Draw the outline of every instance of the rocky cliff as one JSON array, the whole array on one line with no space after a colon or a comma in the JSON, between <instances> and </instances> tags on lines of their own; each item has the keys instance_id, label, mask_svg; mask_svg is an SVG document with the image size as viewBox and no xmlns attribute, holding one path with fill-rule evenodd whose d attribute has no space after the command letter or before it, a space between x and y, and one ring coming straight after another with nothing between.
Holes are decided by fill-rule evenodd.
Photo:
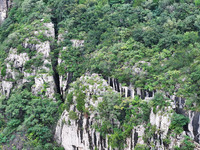
<instances>
[{"instance_id":1,"label":"rocky cliff","mask_svg":"<svg viewBox=\"0 0 200 150\"><path fill-rule=\"evenodd\" d=\"M60 150L59 145L66 150L143 150L147 149L156 150L178 150L183 149L196 150L200 149L199 83L200 79L199 66L199 18L200 14L193 2L183 3L178 3L170 1L147 1L136 7L132 4L106 4L95 1L69 1L61 0L49 1L21 0L15 5L9 0L0 0L0 42L0 149L6 150L19 149L31 149L42 150L51 149ZM8 16L8 11L12 4L13 8ZM8 17L8 22L1 23Z\"/></svg>"},{"instance_id":2,"label":"rocky cliff","mask_svg":"<svg viewBox=\"0 0 200 150\"><path fill-rule=\"evenodd\" d=\"M12 0L0 0L0 24L4 21L7 16L8 10L11 6L12 2Z\"/></svg>"},{"instance_id":3,"label":"rocky cliff","mask_svg":"<svg viewBox=\"0 0 200 150\"><path fill-rule=\"evenodd\" d=\"M51 70L52 70L50 56L51 49L50 46L50 41L41 42L37 37L39 32L33 31L32 32L33 36L32 39L26 38L23 43L21 43L22 48L32 51L33 55L31 56L26 53L27 52L18 53L19 49L11 48L7 57L5 60L6 64L5 69L5 76L1 76L1 81L0 85L1 93L7 97L8 98L9 97L12 90L17 89L24 86L25 89L28 84L29 84L32 91L35 95L42 93L47 96L51 98L53 98L54 91L56 87L55 88L54 80L52 75L48 75ZM42 25L46 28L43 32L44 36L48 38L53 38L55 37L54 32L54 25L51 23L44 23L41 21ZM34 61L39 61L39 64L35 64ZM37 44L33 44L32 41L36 41ZM18 33L14 33L12 34L16 34Z\"/></svg>"},{"instance_id":4,"label":"rocky cliff","mask_svg":"<svg viewBox=\"0 0 200 150\"><path fill-rule=\"evenodd\" d=\"M82 76L82 77L72 84L72 88L67 92L73 95L70 107L62 113L61 117L57 124L55 136L56 141L60 144L67 150L71 150L78 149L83 150L92 149L107 150L112 149L110 143L110 134L103 136L98 128L95 128L96 124L104 124L96 118L101 117L101 112L98 111L99 104L101 104L103 100L108 93L116 94L119 93L123 97L127 98L131 95L133 99L136 96L142 96L142 93L147 93L143 97L144 101L151 104L151 99L155 99L154 98L155 93L145 91L143 92L138 88L135 89L131 87L122 87L121 84L117 83L115 79L108 79L108 82L95 73L91 75ZM156 108L150 108L150 114L148 114L149 120L146 122L141 122L137 125L133 125L129 134L124 141L119 138L119 142L124 142L124 150L130 150L140 148L146 144L148 148L159 150L170 149L174 149L175 146L179 147L184 146L184 142L185 136L189 136L197 142L194 142L196 150L200 148L198 136L199 133L196 133L196 127L198 131L199 126L200 128L198 119L194 121L194 116L198 114L195 112L184 112L184 115L187 115L190 119L189 123L184 127L184 131L177 133L170 127L173 113L178 109L183 109L181 98L176 98L172 96L169 100L169 105L161 109L157 106ZM77 87L80 88L85 95L85 105L87 113L80 112L77 108ZM118 121L111 121L113 126L117 125L118 128L123 125ZM66 105L68 105L69 99L66 99ZM120 149L118 146L114 149ZM119 92L115 90L118 88ZM133 93L130 91L136 91Z\"/></svg>"},{"instance_id":5,"label":"rocky cliff","mask_svg":"<svg viewBox=\"0 0 200 150\"><path fill-rule=\"evenodd\" d=\"M90 149L109 150L113 149L110 144L112 135L115 131L110 131L103 135L101 129L104 122L98 119L101 115L99 108L99 104L103 103L105 96L109 95L118 95L118 98L124 98L126 102L132 99L139 98L150 106L147 116L149 119L145 121L143 120L139 123L132 125L128 135L122 139L117 139L124 144L121 148L115 147L116 150L119 149L129 150L142 147L148 147L152 149L162 150L167 149L174 149L175 146L179 147L184 146L185 135L194 140L195 148L199 149L200 115L198 112L188 111L184 111L185 99L177 97L161 91L149 91L138 88L136 88L131 84L128 86L124 86L116 79L108 77L104 79L97 74L86 74L70 85L71 89L68 89L70 82L71 84L70 73L65 76L59 76L56 81L54 75L51 65L50 53L52 52L51 41L55 36L54 25L50 22L44 24L42 19L40 22L45 29L39 28L39 31L32 30L32 34L34 35L31 39L26 38L22 44L23 47L32 51L35 54L31 56L24 52L18 52L19 49L11 48L6 59L5 76L1 76L1 81L0 86L2 96L9 98L12 91L21 87L26 88L30 87L33 94L46 96L53 99L56 92L58 87L59 88L63 97L67 97L65 101L66 108L64 110L57 124L54 139L67 150L73 150L75 149L86 150ZM174 132L170 125L171 125L172 116L175 112L189 117L190 121L184 126L184 130L179 133L171 134ZM160 109L159 104L154 108L150 103L155 97L156 93L161 93L164 97L168 98L169 104ZM113 120L111 113L111 121L111 126L125 130L122 123L118 120ZM83 46L83 41L75 40L71 40L73 47L79 47ZM85 101L81 103L80 102L81 108L77 108L78 103L79 91L85 96L80 98ZM48 40L42 41L38 39L38 35L41 31ZM58 65L62 64L62 61L59 57L58 61ZM33 64L38 59L41 64ZM113 109L118 105L121 107L119 103L114 104ZM59 86L55 85L59 81ZM63 51L67 50L64 46ZM135 70L140 70L140 68L136 68ZM71 101L69 96L71 93ZM127 108L131 108L130 104ZM135 119L141 120L136 117ZM138 113L143 113L139 111Z\"/></svg>"}]
</instances>

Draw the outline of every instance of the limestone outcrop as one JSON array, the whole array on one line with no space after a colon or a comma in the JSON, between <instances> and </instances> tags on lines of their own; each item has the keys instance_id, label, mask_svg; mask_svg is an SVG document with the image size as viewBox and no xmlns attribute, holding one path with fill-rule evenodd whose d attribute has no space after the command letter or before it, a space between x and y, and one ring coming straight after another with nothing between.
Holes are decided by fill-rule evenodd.
<instances>
[{"instance_id":1,"label":"limestone outcrop","mask_svg":"<svg viewBox=\"0 0 200 150\"><path fill-rule=\"evenodd\" d=\"M55 87L53 76L49 74L52 70L50 56L51 49L50 44L51 46L51 41L49 40L43 42L38 39L37 37L39 33L38 31L33 31L35 36L30 38L26 38L22 44L23 49L27 49L36 54L32 56L25 52L21 52L21 54L18 49L15 49L11 48L7 57L5 60L6 62L5 71L5 76L0 77L2 81L0 84L0 87L2 95L9 97L10 93L11 93L12 89L16 89L22 87L26 87L26 85L32 83L31 87L32 93L36 95L40 93L45 95L49 97L49 98L53 98ZM55 37L54 32L54 25L51 23L44 23L43 26L47 28L43 31L44 36L48 38L53 38ZM36 44L32 42L35 40Z\"/></svg>"},{"instance_id":2,"label":"limestone outcrop","mask_svg":"<svg viewBox=\"0 0 200 150\"><path fill-rule=\"evenodd\" d=\"M104 95L111 91L115 93L120 93L121 90L121 96L130 96L135 94L130 94L128 87L124 87L118 86L122 89L118 91L113 90L116 89L116 84L113 79L105 80L96 74L82 76L78 81L73 83L68 93L73 93L73 101L68 110L64 110L57 124L55 135L55 140L67 150L81 149L82 150L94 149L103 150L111 150L108 139L109 135L103 137L94 127L98 120L94 119L100 115L97 111L90 110L90 108L97 108L99 103L101 103ZM161 110L157 107L155 113L152 107L149 116L149 123L154 129L149 130L154 130L154 134L152 136L145 139L147 132L147 126L143 123L132 128L130 136L126 138L125 146L124 150L132 150L137 144L142 145L146 142L150 144L157 150L172 149L176 146L180 146L183 141L185 135L193 134L194 130L192 128L191 122L193 119L195 113L190 112L190 123L188 124L189 130L183 132L176 137L170 136L168 135L170 128L171 120L173 112L176 108L173 102L168 106ZM85 103L86 109L89 110L87 114L82 113L77 110L77 104L76 100L77 98L76 87L77 89L79 84L79 88L86 94ZM144 101L149 101L152 99L154 94L147 93L146 95L152 95L151 99L147 98L144 98ZM135 96L138 94L145 93L140 91L140 89L136 89ZM165 139L170 139L171 143L166 144ZM76 118L71 118L72 113L75 113ZM110 86L111 80L112 80L112 85L115 85L115 86ZM99 97L94 101L93 97ZM194 139L194 136L189 136ZM118 125L120 126L120 122Z\"/></svg>"},{"instance_id":3,"label":"limestone outcrop","mask_svg":"<svg viewBox=\"0 0 200 150\"><path fill-rule=\"evenodd\" d=\"M0 0L0 24L4 21L7 16L8 10L11 6L12 0Z\"/></svg>"}]
</instances>

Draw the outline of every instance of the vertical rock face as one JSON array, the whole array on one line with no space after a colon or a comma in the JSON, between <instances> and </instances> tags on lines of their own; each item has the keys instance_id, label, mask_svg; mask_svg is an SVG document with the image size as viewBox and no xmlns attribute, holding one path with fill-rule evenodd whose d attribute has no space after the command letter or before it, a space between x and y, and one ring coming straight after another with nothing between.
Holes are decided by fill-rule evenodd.
<instances>
[{"instance_id":1,"label":"vertical rock face","mask_svg":"<svg viewBox=\"0 0 200 150\"><path fill-rule=\"evenodd\" d=\"M85 150L99 148L99 150L104 149L108 149L108 146L107 139L103 139L100 135L100 133L96 132L94 128L92 127L95 123L95 115L99 115L94 112L88 117L88 116L83 114L78 111L75 105L71 105L69 109L69 111L64 111L57 125L56 129L55 138L58 143L62 145L65 149L70 150L78 149ZM92 76L82 76L79 80L81 86L79 88L87 87L84 92L86 95L86 104L85 102L86 109L91 110L88 108L97 107L98 103L102 101L102 95L107 93L106 89L110 88L105 80L101 79L97 74L93 74ZM77 114L78 120L77 119L70 119L70 112L74 112ZM93 100L91 96L91 92L92 93L99 96L97 100ZM69 93L74 93L74 88L73 88L69 90ZM73 103L76 104L76 97L73 97ZM90 81L94 81L94 85L91 85Z\"/></svg>"},{"instance_id":2,"label":"vertical rock face","mask_svg":"<svg viewBox=\"0 0 200 150\"><path fill-rule=\"evenodd\" d=\"M108 143L108 137L102 137L98 131L94 127L97 122L96 117L100 115L97 112L94 108L97 108L98 104L102 102L103 96L110 92L118 93L116 91L112 91L106 80L102 79L101 77L96 74L82 76L79 80L72 84L72 88L69 89L69 93L73 93L73 103L70 107L68 111L65 110L62 114L59 120L56 128L55 137L56 141L60 144L67 150L75 150L73 149L87 150L91 149L92 150L112 150ZM130 137L126 141L127 146L124 150L131 150L137 143L144 144L142 137L144 134L145 128L141 125L134 127L133 131ZM79 88L83 90L86 95L85 102L85 106L88 111L89 115L82 113L77 110L77 104L76 100L77 96L76 90L77 86L74 85L80 85ZM71 118L71 113L73 112L78 116L75 118ZM94 99L95 96L98 99Z\"/></svg>"},{"instance_id":3,"label":"vertical rock face","mask_svg":"<svg viewBox=\"0 0 200 150\"><path fill-rule=\"evenodd\" d=\"M17 50L11 48L8 56L6 60L4 61L8 62L6 64L6 74L3 78L2 84L0 85L1 93L7 97L9 97L9 96L11 92L12 87L13 89L14 84L13 80L16 80L17 84L18 85L22 85L26 82L28 82L24 79L20 79L20 74L22 74L24 70L25 63L29 60L28 54L26 53L17 54ZM27 76L27 74L23 74L26 76Z\"/></svg>"},{"instance_id":4,"label":"vertical rock face","mask_svg":"<svg viewBox=\"0 0 200 150\"><path fill-rule=\"evenodd\" d=\"M1 94L7 97L9 97L10 93L11 93L12 89L17 89L33 82L33 85L31 85L31 89L32 93L36 95L40 93L49 97L49 98L53 98L55 87L53 76L49 73L52 72L50 56L51 48L50 46L51 44L50 40L42 41L40 41L37 37L37 36L41 31L33 31L32 35L35 35L30 38L28 36L21 45L22 45L24 49L28 49L32 51L36 55L31 56L27 53L25 52L21 52L21 53L15 48L11 48L7 57L5 60L6 68L5 66L6 70L5 76L0 76L2 82L0 82L0 90ZM43 31L44 36L48 38L53 38L55 37L54 32L54 26L51 22L49 23L43 23L43 26L47 28ZM33 44L32 40L35 40L37 44ZM35 65L34 66L35 63L39 63Z\"/></svg>"},{"instance_id":5,"label":"vertical rock face","mask_svg":"<svg viewBox=\"0 0 200 150\"><path fill-rule=\"evenodd\" d=\"M10 8L11 4L11 0L0 0L0 24L4 21L7 16L8 9Z\"/></svg>"},{"instance_id":6,"label":"vertical rock face","mask_svg":"<svg viewBox=\"0 0 200 150\"><path fill-rule=\"evenodd\" d=\"M72 84L72 88L70 88L68 93L73 93L73 101L68 111L65 110L62 114L60 120L59 120L56 128L55 137L56 141L60 144L67 150L81 149L82 150L96 149L101 150L112 150L108 143L108 137L102 137L98 131L94 127L97 122L96 117L99 116L98 112L94 110L90 110L90 108L97 108L99 103L102 102L103 96L111 91L115 93L119 92L112 90L112 87L108 84L106 80L103 79L96 74L82 76L79 80ZM124 150L132 150L136 144L144 144L143 137L145 133L145 125L138 125L133 128L130 137L127 138L125 143L127 146ZM158 129L163 132L163 137L165 137L168 131L170 120L169 116L166 112L166 116L162 116L159 111L158 115L151 112L151 121L152 125L158 125ZM76 90L77 86L76 85L80 86L77 88L81 89L86 96L85 101L85 106L88 111L89 115L82 113L77 110L77 104L76 100L77 96ZM75 113L77 115L76 118L71 118L71 113ZM124 89L124 92L127 93L128 88L122 88L120 89ZM162 143L157 145L157 147L164 147ZM93 97L98 97L95 101ZM152 138L153 143L155 143ZM115 89L117 85L116 83Z\"/></svg>"},{"instance_id":7,"label":"vertical rock face","mask_svg":"<svg viewBox=\"0 0 200 150\"><path fill-rule=\"evenodd\" d=\"M185 99L180 97L176 97L175 95L171 95L171 96L167 93L165 93L165 96L172 100L171 107L172 108L166 108L166 111L168 112L173 109L176 113L181 114L182 114L188 117L190 121L189 122L184 129L184 131L183 135L187 135L188 136L198 143L200 143L200 112L189 111L185 111L184 109L185 105ZM112 88L112 89L118 91L121 95L125 97L129 97L134 98L135 96L136 95L140 97L142 99L148 101L154 98L155 93L157 92L156 90L152 91L149 91L138 88L132 87L134 86L130 84L129 86L122 86L117 80L117 79L107 77L108 83ZM165 113L159 112L156 114L154 114L151 110L150 118L150 122L152 125L156 125L159 129L160 128L159 125L160 125L162 129L162 126L165 126L166 129L165 130L164 136L166 136L166 132L168 129L170 125L170 121L171 115L168 113ZM176 144L180 145L180 142Z\"/></svg>"},{"instance_id":8,"label":"vertical rock face","mask_svg":"<svg viewBox=\"0 0 200 150\"><path fill-rule=\"evenodd\" d=\"M156 108L156 112L154 112L152 107L149 116L149 123L152 128L148 129L148 128L145 124L141 124L133 127L130 136L126 138L125 142L126 148L125 146L124 150L131 150L135 149L135 146L145 144L145 143L153 149L159 150L170 149L174 149L175 146L181 146L182 143L186 135L190 137L197 142L194 142L196 147L195 150L197 150L199 146L199 138L200 124L199 113L190 111L186 112L182 110L184 107L184 99L173 96L168 96L171 100L170 105L165 107L162 109ZM55 137L56 141L61 145L67 150L81 149L82 150L94 149L103 150L109 150L113 149L109 146L108 138L107 136L103 138L97 130L95 130L94 126L96 122L95 118L100 115L95 111L89 111L89 116L79 112L77 108L76 98L77 94L73 95L73 103L74 104L70 105L69 111L64 111L61 116L56 128ZM89 87L82 91L86 94L86 106L93 106L95 109L101 101L104 94L112 89L112 91L118 93L124 97L130 97L134 98L136 95L146 101L153 99L156 91L151 92L142 90L138 88L135 88L131 85L127 87L122 85L115 79L111 78L107 78L107 81L101 78L96 74L91 75L83 76L77 81L80 89L81 87ZM172 136L167 133L172 132L170 129L171 120L173 112L178 110L183 113L184 112L184 115L189 116L190 121L189 124L184 127L184 131L180 134L176 136ZM74 112L78 115L76 119L72 119L70 116L70 112ZM146 134L153 129L153 133L150 137L146 137ZM68 93L74 92L74 82ZM97 95L98 99L95 101L93 100L91 95ZM165 144L168 139L170 143ZM98 88L102 86L102 89ZM165 96L167 97L167 93Z\"/></svg>"}]
</instances>

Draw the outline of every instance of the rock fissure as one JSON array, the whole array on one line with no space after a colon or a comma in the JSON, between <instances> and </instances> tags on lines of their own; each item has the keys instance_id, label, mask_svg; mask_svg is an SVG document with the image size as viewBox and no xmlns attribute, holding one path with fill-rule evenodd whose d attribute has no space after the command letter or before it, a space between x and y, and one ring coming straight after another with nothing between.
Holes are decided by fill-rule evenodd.
<instances>
[{"instance_id":1,"label":"rock fissure","mask_svg":"<svg viewBox=\"0 0 200 150\"><path fill-rule=\"evenodd\" d=\"M55 91L58 95L60 99L61 98L62 101L64 101L62 96L60 85L60 77L58 72L57 69L58 64L59 52L56 46L56 44L52 43L50 48L51 48L52 55L51 60L52 67L53 73L53 77L55 85ZM55 41L54 42L56 43L58 39L58 23L56 18L51 18L52 20L53 25L54 23L54 35L55 37L54 36Z\"/></svg>"}]
</instances>

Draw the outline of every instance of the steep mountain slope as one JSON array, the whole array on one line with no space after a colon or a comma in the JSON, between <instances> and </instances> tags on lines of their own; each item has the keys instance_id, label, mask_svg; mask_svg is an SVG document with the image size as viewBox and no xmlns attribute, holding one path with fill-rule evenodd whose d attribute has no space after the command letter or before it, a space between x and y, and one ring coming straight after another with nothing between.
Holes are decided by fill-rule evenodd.
<instances>
[{"instance_id":1,"label":"steep mountain slope","mask_svg":"<svg viewBox=\"0 0 200 150\"><path fill-rule=\"evenodd\" d=\"M0 137L1 149L64 149L68 150L79 149L87 150L92 149L98 150L115 149L124 149L128 150L135 149L199 149L200 137L200 112L199 108L200 90L200 74L199 70L200 64L200 49L199 38L200 20L199 1L185 0L181 1L167 0L162 1L138 0L134 1L78 0L12 0L0 0L0 90Z\"/></svg>"}]
</instances>

